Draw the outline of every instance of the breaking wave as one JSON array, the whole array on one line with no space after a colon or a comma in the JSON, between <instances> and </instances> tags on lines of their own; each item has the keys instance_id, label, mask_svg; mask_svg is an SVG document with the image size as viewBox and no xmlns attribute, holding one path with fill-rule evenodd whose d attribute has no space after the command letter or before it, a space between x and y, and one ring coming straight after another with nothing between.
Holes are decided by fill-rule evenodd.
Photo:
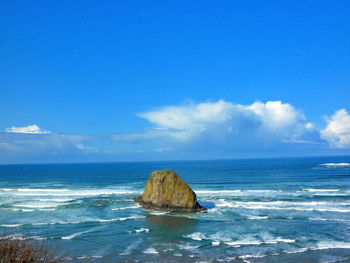
<instances>
[{"instance_id":1,"label":"breaking wave","mask_svg":"<svg viewBox=\"0 0 350 263\"><path fill-rule=\"evenodd\" d=\"M324 163L322 164L318 164L321 166L335 167L339 167L350 166L350 163Z\"/></svg>"}]
</instances>

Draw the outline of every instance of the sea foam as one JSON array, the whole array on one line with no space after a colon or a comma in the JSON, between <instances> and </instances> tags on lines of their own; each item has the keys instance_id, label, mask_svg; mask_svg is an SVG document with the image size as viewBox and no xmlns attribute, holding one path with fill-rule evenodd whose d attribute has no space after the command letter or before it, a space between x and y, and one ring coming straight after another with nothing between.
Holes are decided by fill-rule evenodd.
<instances>
[{"instance_id":1,"label":"sea foam","mask_svg":"<svg viewBox=\"0 0 350 263\"><path fill-rule=\"evenodd\" d=\"M333 165L333 167L342 166L350 166L350 163L322 163L324 164L320 164L318 165L324 166L328 166L332 167Z\"/></svg>"},{"instance_id":2,"label":"sea foam","mask_svg":"<svg viewBox=\"0 0 350 263\"><path fill-rule=\"evenodd\" d=\"M159 254L159 252L155 249L151 247L143 251L143 253L148 254Z\"/></svg>"}]
</instances>

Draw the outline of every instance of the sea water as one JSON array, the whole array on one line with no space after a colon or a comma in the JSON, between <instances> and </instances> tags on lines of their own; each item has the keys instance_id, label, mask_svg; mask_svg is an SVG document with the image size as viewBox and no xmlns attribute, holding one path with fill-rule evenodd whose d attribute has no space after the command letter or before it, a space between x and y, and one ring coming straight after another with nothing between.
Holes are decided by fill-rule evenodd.
<instances>
[{"instance_id":1,"label":"sea water","mask_svg":"<svg viewBox=\"0 0 350 263\"><path fill-rule=\"evenodd\" d=\"M26 239L43 240L50 246L58 247L58 255L65 256L68 262L254 262L350 262L350 157L323 157L317 158L268 159L122 163L15 165L0 165L0 230L11 239ZM194 189L200 202L209 209L204 213L186 213L146 210L131 200L142 193L145 183L153 170L173 169Z\"/></svg>"}]
</instances>

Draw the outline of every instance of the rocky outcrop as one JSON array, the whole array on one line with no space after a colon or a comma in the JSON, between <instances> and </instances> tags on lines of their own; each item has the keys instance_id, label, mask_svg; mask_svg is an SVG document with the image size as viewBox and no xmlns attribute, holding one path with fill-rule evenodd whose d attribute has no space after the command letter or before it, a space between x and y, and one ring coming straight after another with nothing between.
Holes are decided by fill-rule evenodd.
<instances>
[{"instance_id":1,"label":"rocky outcrop","mask_svg":"<svg viewBox=\"0 0 350 263\"><path fill-rule=\"evenodd\" d=\"M174 171L170 170L162 170L160 171L154 171L151 175L147 182L143 193L141 196L134 198L134 201L140 203L143 207L151 209L161 210L184 211L188 211L192 212L199 211L205 211L206 209L197 203L196 195L193 191Z\"/></svg>"}]
</instances>

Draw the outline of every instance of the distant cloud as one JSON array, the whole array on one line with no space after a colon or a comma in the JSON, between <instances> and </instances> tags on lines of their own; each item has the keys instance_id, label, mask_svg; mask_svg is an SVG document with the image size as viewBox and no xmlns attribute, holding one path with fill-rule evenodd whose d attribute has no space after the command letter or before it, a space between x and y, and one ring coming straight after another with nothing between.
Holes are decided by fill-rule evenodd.
<instances>
[{"instance_id":1,"label":"distant cloud","mask_svg":"<svg viewBox=\"0 0 350 263\"><path fill-rule=\"evenodd\" d=\"M231 150L235 151L244 148L253 148L270 147L276 144L294 143L303 144L314 144L315 134L316 130L313 124L306 121L304 115L290 104L279 101L257 102L247 105L237 104L222 100L214 102L194 103L176 106L168 106L145 112L138 114L138 116L147 120L154 125L153 129L149 129L143 133L135 134L121 134L113 136L113 140L122 141L135 142L139 143L143 141L156 141L164 146L174 148L195 148L209 150Z\"/></svg>"},{"instance_id":2,"label":"distant cloud","mask_svg":"<svg viewBox=\"0 0 350 263\"><path fill-rule=\"evenodd\" d=\"M321 130L321 137L329 143L331 147L335 148L350 149L350 116L348 112L344 109L340 109L331 116L327 121L328 123L325 129Z\"/></svg>"},{"instance_id":3,"label":"distant cloud","mask_svg":"<svg viewBox=\"0 0 350 263\"><path fill-rule=\"evenodd\" d=\"M4 132L0 133L0 158L2 161L23 160L24 162L32 160L42 161L49 159L53 160L56 158L63 158L61 157L69 158L92 152L94 153L97 151L91 147L86 146L85 143L94 140L93 136L69 134L65 134L53 133L49 131L43 130L37 125L28 125L30 126L18 127L13 127L5 129Z\"/></svg>"},{"instance_id":4,"label":"distant cloud","mask_svg":"<svg viewBox=\"0 0 350 263\"><path fill-rule=\"evenodd\" d=\"M339 110L327 119L326 127L322 129L317 128L313 123L308 121L302 112L290 104L279 101L255 102L251 104L245 105L222 100L212 102L190 103L172 106L165 106L137 114L152 125L140 133L120 133L101 135L67 134L56 133L42 129L37 125L32 125L20 127L10 127L0 133L0 162L43 162L70 161L143 160L220 158L282 156L348 153L350 148L350 114L344 109Z\"/></svg>"},{"instance_id":5,"label":"distant cloud","mask_svg":"<svg viewBox=\"0 0 350 263\"><path fill-rule=\"evenodd\" d=\"M38 126L36 125L28 125L30 126L18 127L13 127L7 128L6 127L5 132L10 133L17 133L34 134L47 134L51 133L51 132L43 130Z\"/></svg>"}]
</instances>

